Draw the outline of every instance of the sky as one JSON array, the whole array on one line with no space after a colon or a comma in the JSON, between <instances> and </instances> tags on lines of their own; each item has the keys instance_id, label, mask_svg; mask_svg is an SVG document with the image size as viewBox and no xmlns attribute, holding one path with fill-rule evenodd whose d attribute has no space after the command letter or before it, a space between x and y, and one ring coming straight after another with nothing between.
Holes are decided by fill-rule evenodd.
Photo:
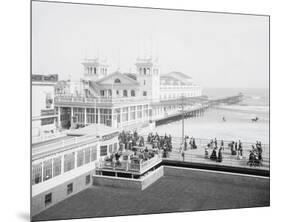
<instances>
[{"instance_id":1,"label":"sky","mask_svg":"<svg viewBox=\"0 0 281 222\"><path fill-rule=\"evenodd\" d=\"M113 72L118 69L122 72L136 72L135 63L137 57L149 57L158 58L161 74L176 71L182 72L192 77L195 83L208 88L268 88L269 82L269 18L265 16L258 16L180 11L103 6L39 2L32 2L32 74L59 74L59 79L66 79L79 80L83 75L83 68L82 64L84 58L100 58L107 59L109 66L109 72Z\"/></svg>"}]
</instances>

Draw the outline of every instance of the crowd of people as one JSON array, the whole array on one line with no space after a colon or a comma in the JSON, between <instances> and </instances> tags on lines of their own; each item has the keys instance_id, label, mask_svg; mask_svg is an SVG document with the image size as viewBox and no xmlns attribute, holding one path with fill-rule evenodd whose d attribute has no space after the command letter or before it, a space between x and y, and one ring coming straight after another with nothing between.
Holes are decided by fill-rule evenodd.
<instances>
[{"instance_id":1,"label":"crowd of people","mask_svg":"<svg viewBox=\"0 0 281 222\"><path fill-rule=\"evenodd\" d=\"M168 153L172 151L172 139L171 135L167 136L166 134L163 136L159 136L156 132L155 134L151 133L149 133L147 137L147 141L145 141L144 137L138 134L137 131L122 131L119 135L118 140L119 138L119 146L121 150L125 149L126 150L133 150L134 147L144 147L146 150L147 148L148 143L150 147L155 150L162 150L163 152L163 157L168 157Z\"/></svg>"},{"instance_id":2,"label":"crowd of people","mask_svg":"<svg viewBox=\"0 0 281 222\"><path fill-rule=\"evenodd\" d=\"M145 144L144 137L139 135L138 135L137 131L126 131L128 132L122 131L119 135L118 140L119 138L119 146L121 150L125 149L132 150L134 146L136 146L143 147Z\"/></svg>"},{"instance_id":3,"label":"crowd of people","mask_svg":"<svg viewBox=\"0 0 281 222\"><path fill-rule=\"evenodd\" d=\"M243 155L243 150L242 143L240 140L237 142L233 141L227 145L229 146L231 151L231 155L237 155L238 160L239 159L242 159Z\"/></svg>"},{"instance_id":4,"label":"crowd of people","mask_svg":"<svg viewBox=\"0 0 281 222\"><path fill-rule=\"evenodd\" d=\"M172 139L171 135L167 135L161 136L156 133L149 133L147 136L147 140L144 139L144 137L138 134L137 131L129 131L127 132L123 131L119 136L119 144L121 149L126 149L132 150L135 146L139 147L143 147L147 150L147 146L151 147L152 149L161 150L164 158L169 157L169 154L172 150ZM211 140L207 144L205 151L205 158L207 158L214 161L221 162L223 161L223 151L225 148L225 144L224 140L217 140L216 138ZM257 141L255 145L253 145L249 155L249 160L248 165L252 166L261 165L262 160L262 146L260 141ZM180 144L179 151L184 162L185 156L185 152L189 149L197 149L196 139L192 137L185 136L184 141ZM230 149L230 155L237 156L237 159L243 159L243 146L241 140L233 141L228 144L228 148Z\"/></svg>"},{"instance_id":5,"label":"crowd of people","mask_svg":"<svg viewBox=\"0 0 281 222\"><path fill-rule=\"evenodd\" d=\"M222 140L220 141L220 145L219 145L217 140L216 137L213 141L213 139L208 143L206 148L205 151L205 156L207 159L209 154L208 150L211 149L212 151L210 157L210 159L218 162L222 162L223 158L222 154L222 150L224 150L224 141Z\"/></svg>"},{"instance_id":6,"label":"crowd of people","mask_svg":"<svg viewBox=\"0 0 281 222\"><path fill-rule=\"evenodd\" d=\"M160 150L163 150L163 157L168 157L170 151L171 152L172 150L172 139L171 135L167 136L166 134L163 136L159 136L157 133L153 134L154 133L149 133L147 137L147 142L152 145L152 148L156 148Z\"/></svg>"}]
</instances>

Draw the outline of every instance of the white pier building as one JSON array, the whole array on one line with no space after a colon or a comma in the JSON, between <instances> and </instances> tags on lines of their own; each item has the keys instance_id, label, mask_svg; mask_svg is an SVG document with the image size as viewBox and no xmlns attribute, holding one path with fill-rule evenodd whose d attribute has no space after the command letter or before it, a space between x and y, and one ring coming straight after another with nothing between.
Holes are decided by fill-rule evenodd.
<instances>
[{"instance_id":1,"label":"white pier building","mask_svg":"<svg viewBox=\"0 0 281 222\"><path fill-rule=\"evenodd\" d=\"M178 112L183 98L191 103L185 103L186 108L201 98L202 94L201 87L195 84L190 77L183 73L177 72L162 74L159 66L157 60L153 60L152 58L144 59L137 58L135 65L136 69L136 73L122 73L118 71L109 74L107 62L99 59L85 59L82 64L84 69L84 73L80 82L69 82L65 81L59 82L56 86L55 106L58 114L58 125L63 128L76 127L92 124L104 124L108 126L127 128L125 127L138 128L153 123L157 120Z\"/></svg>"}]
</instances>

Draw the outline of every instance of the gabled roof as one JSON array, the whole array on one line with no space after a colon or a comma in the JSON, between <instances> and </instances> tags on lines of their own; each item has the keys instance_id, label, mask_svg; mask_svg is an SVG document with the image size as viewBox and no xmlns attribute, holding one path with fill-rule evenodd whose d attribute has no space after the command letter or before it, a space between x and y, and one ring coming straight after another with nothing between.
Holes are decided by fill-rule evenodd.
<instances>
[{"instance_id":1,"label":"gabled roof","mask_svg":"<svg viewBox=\"0 0 281 222\"><path fill-rule=\"evenodd\" d=\"M183 73L179 72L171 72L169 73L160 75L160 80L170 81L172 82L174 81L178 81L182 83L180 84L186 85L190 85L192 82L192 78L189 76ZM166 85L165 83L164 85Z\"/></svg>"},{"instance_id":2,"label":"gabled roof","mask_svg":"<svg viewBox=\"0 0 281 222\"><path fill-rule=\"evenodd\" d=\"M102 78L97 81L96 80L96 84L100 85L105 81L112 78L119 78L121 81L120 85L121 83L122 85L122 79L128 81L130 84L139 85L138 81L135 79L125 74L120 73L122 72L117 71L113 73L110 73L112 74L106 76Z\"/></svg>"},{"instance_id":3,"label":"gabled roof","mask_svg":"<svg viewBox=\"0 0 281 222\"><path fill-rule=\"evenodd\" d=\"M163 74L160 76L168 76L179 77L184 79L188 79L191 80L192 78L186 74L185 74L181 72L174 71L169 73Z\"/></svg>"},{"instance_id":4,"label":"gabled roof","mask_svg":"<svg viewBox=\"0 0 281 222\"><path fill-rule=\"evenodd\" d=\"M136 74L132 73L124 73L122 74L126 75L131 78L135 80L137 80L137 78Z\"/></svg>"}]
</instances>

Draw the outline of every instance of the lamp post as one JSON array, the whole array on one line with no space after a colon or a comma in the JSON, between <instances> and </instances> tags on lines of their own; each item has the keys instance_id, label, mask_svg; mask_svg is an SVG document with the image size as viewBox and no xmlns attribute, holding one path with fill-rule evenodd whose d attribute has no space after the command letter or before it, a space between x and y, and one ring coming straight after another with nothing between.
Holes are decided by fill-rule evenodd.
<instances>
[{"instance_id":1,"label":"lamp post","mask_svg":"<svg viewBox=\"0 0 281 222\"><path fill-rule=\"evenodd\" d=\"M181 109L182 113L182 144L184 144L184 105L183 100L184 102L184 98L182 95L182 111Z\"/></svg>"}]
</instances>

